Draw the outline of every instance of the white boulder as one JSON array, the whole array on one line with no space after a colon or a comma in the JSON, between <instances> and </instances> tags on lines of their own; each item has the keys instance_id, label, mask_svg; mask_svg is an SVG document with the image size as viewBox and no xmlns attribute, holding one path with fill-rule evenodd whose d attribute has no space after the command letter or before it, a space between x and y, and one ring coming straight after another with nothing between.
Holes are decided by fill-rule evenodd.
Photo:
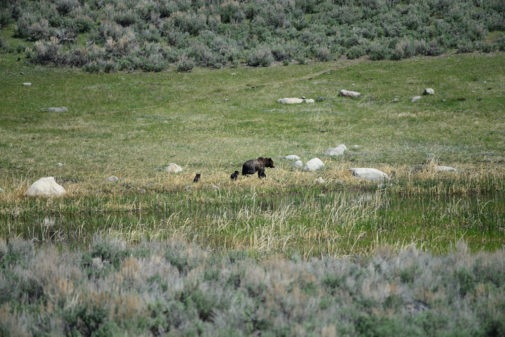
<instances>
[{"instance_id":1,"label":"white boulder","mask_svg":"<svg viewBox=\"0 0 505 337\"><path fill-rule=\"evenodd\" d=\"M434 171L439 172L453 172L457 171L457 169L453 167L447 166L438 166L438 165L434 167Z\"/></svg>"},{"instance_id":2,"label":"white boulder","mask_svg":"<svg viewBox=\"0 0 505 337\"><path fill-rule=\"evenodd\" d=\"M304 99L305 103L310 103L308 104L312 103L315 103L315 100L313 99L305 99L305 101Z\"/></svg>"},{"instance_id":3,"label":"white boulder","mask_svg":"<svg viewBox=\"0 0 505 337\"><path fill-rule=\"evenodd\" d=\"M300 169L303 167L303 162L300 160L298 160L293 163L293 167Z\"/></svg>"},{"instance_id":4,"label":"white boulder","mask_svg":"<svg viewBox=\"0 0 505 337\"><path fill-rule=\"evenodd\" d=\"M328 148L326 151L326 155L331 156L338 156L343 155L347 148L344 144L339 144L337 147L333 148Z\"/></svg>"},{"instance_id":5,"label":"white boulder","mask_svg":"<svg viewBox=\"0 0 505 337\"><path fill-rule=\"evenodd\" d=\"M30 86L33 84L30 82L25 82L21 85L26 86Z\"/></svg>"},{"instance_id":6,"label":"white boulder","mask_svg":"<svg viewBox=\"0 0 505 337\"><path fill-rule=\"evenodd\" d=\"M295 155L288 155L284 157L284 159L292 161L297 161L301 159L299 156Z\"/></svg>"},{"instance_id":7,"label":"white boulder","mask_svg":"<svg viewBox=\"0 0 505 337\"><path fill-rule=\"evenodd\" d=\"M324 167L324 163L318 158L313 158L306 163L303 169L306 171L315 171L320 169Z\"/></svg>"},{"instance_id":8,"label":"white boulder","mask_svg":"<svg viewBox=\"0 0 505 337\"><path fill-rule=\"evenodd\" d=\"M174 163L169 163L164 169L165 172L172 173L179 173L183 171L182 167Z\"/></svg>"},{"instance_id":9,"label":"white boulder","mask_svg":"<svg viewBox=\"0 0 505 337\"><path fill-rule=\"evenodd\" d=\"M355 98L360 97L361 95L359 92L342 89L339 93L339 96Z\"/></svg>"},{"instance_id":10,"label":"white boulder","mask_svg":"<svg viewBox=\"0 0 505 337\"><path fill-rule=\"evenodd\" d=\"M385 173L377 169L373 168L351 168L350 170L356 178L361 178L372 181L381 181L387 179L389 179L389 176Z\"/></svg>"},{"instance_id":11,"label":"white boulder","mask_svg":"<svg viewBox=\"0 0 505 337\"><path fill-rule=\"evenodd\" d=\"M411 102L413 103L418 101L422 99L422 97L420 96L415 96L411 98Z\"/></svg>"},{"instance_id":12,"label":"white boulder","mask_svg":"<svg viewBox=\"0 0 505 337\"><path fill-rule=\"evenodd\" d=\"M325 183L325 181L322 177L318 177L315 181L316 183L323 184Z\"/></svg>"},{"instance_id":13,"label":"white boulder","mask_svg":"<svg viewBox=\"0 0 505 337\"><path fill-rule=\"evenodd\" d=\"M435 92L433 88L425 88L423 92L423 95L434 95L435 93Z\"/></svg>"},{"instance_id":14,"label":"white boulder","mask_svg":"<svg viewBox=\"0 0 505 337\"><path fill-rule=\"evenodd\" d=\"M41 196L43 197L62 196L66 194L66 190L60 185L56 183L54 177L43 177L38 180L31 185L25 193L26 196L36 197Z\"/></svg>"},{"instance_id":15,"label":"white boulder","mask_svg":"<svg viewBox=\"0 0 505 337\"><path fill-rule=\"evenodd\" d=\"M300 104L304 102L304 99L300 98L284 98L280 99L276 102L283 104Z\"/></svg>"},{"instance_id":16,"label":"white boulder","mask_svg":"<svg viewBox=\"0 0 505 337\"><path fill-rule=\"evenodd\" d=\"M116 176L111 176L105 179L108 182L115 182L119 181L119 178Z\"/></svg>"}]
</instances>

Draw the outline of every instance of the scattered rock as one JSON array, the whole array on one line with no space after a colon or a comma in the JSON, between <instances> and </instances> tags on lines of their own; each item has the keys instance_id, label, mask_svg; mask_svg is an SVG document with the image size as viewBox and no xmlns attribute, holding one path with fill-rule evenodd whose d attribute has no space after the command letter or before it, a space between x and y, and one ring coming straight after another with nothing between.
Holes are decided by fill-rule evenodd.
<instances>
[{"instance_id":1,"label":"scattered rock","mask_svg":"<svg viewBox=\"0 0 505 337\"><path fill-rule=\"evenodd\" d=\"M391 102L394 103L398 103L400 101L398 97L394 97L396 98L393 98Z\"/></svg>"},{"instance_id":2,"label":"scattered rock","mask_svg":"<svg viewBox=\"0 0 505 337\"><path fill-rule=\"evenodd\" d=\"M304 97L300 98L283 98L278 100L277 102L283 104L300 104L305 102L306 103L313 103L315 102L314 99L307 99Z\"/></svg>"},{"instance_id":3,"label":"scattered rock","mask_svg":"<svg viewBox=\"0 0 505 337\"><path fill-rule=\"evenodd\" d=\"M347 148L344 144L339 144L337 147L333 148L328 148L326 151L326 155L331 156L338 156L343 155Z\"/></svg>"},{"instance_id":4,"label":"scattered rock","mask_svg":"<svg viewBox=\"0 0 505 337\"><path fill-rule=\"evenodd\" d=\"M457 171L457 169L453 167L447 166L438 166L438 165L434 167L434 171L439 172L453 172Z\"/></svg>"},{"instance_id":5,"label":"scattered rock","mask_svg":"<svg viewBox=\"0 0 505 337\"><path fill-rule=\"evenodd\" d=\"M387 179L389 179L389 176L385 173L377 169L373 168L351 168L350 171L352 171L353 175L358 178L361 178L372 181L381 181Z\"/></svg>"},{"instance_id":6,"label":"scattered rock","mask_svg":"<svg viewBox=\"0 0 505 337\"><path fill-rule=\"evenodd\" d=\"M325 182L325 181L322 177L318 177L315 181L320 184L324 184Z\"/></svg>"},{"instance_id":7,"label":"scattered rock","mask_svg":"<svg viewBox=\"0 0 505 337\"><path fill-rule=\"evenodd\" d=\"M304 102L305 101L301 98L284 98L280 99L276 102L283 104L300 104Z\"/></svg>"},{"instance_id":8,"label":"scattered rock","mask_svg":"<svg viewBox=\"0 0 505 337\"><path fill-rule=\"evenodd\" d=\"M119 178L116 176L111 176L105 179L108 182L115 182L119 181Z\"/></svg>"},{"instance_id":9,"label":"scattered rock","mask_svg":"<svg viewBox=\"0 0 505 337\"><path fill-rule=\"evenodd\" d=\"M315 171L320 169L324 167L324 163L318 158L313 158L306 163L303 169L306 171Z\"/></svg>"},{"instance_id":10,"label":"scattered rock","mask_svg":"<svg viewBox=\"0 0 505 337\"><path fill-rule=\"evenodd\" d=\"M433 88L425 88L423 92L423 95L434 95L435 93L435 92Z\"/></svg>"},{"instance_id":11,"label":"scattered rock","mask_svg":"<svg viewBox=\"0 0 505 337\"><path fill-rule=\"evenodd\" d=\"M66 107L52 107L48 108L42 111L51 112L67 112L68 110L68 108Z\"/></svg>"},{"instance_id":12,"label":"scattered rock","mask_svg":"<svg viewBox=\"0 0 505 337\"><path fill-rule=\"evenodd\" d=\"M54 217L45 217L43 220L42 225L45 227L50 227L54 226L56 221Z\"/></svg>"},{"instance_id":13,"label":"scattered rock","mask_svg":"<svg viewBox=\"0 0 505 337\"><path fill-rule=\"evenodd\" d=\"M355 144L350 147L353 149L359 149L360 147L361 146Z\"/></svg>"},{"instance_id":14,"label":"scattered rock","mask_svg":"<svg viewBox=\"0 0 505 337\"><path fill-rule=\"evenodd\" d=\"M293 163L293 167L300 169L303 167L303 162L300 160L298 160Z\"/></svg>"},{"instance_id":15,"label":"scattered rock","mask_svg":"<svg viewBox=\"0 0 505 337\"><path fill-rule=\"evenodd\" d=\"M64 164L60 162L56 164L58 165L56 166L60 167L64 166Z\"/></svg>"},{"instance_id":16,"label":"scattered rock","mask_svg":"<svg viewBox=\"0 0 505 337\"><path fill-rule=\"evenodd\" d=\"M35 197L40 196L44 197L61 196L66 194L66 190L60 185L56 183L54 177L43 177L38 180L31 185L25 193L26 196L30 196Z\"/></svg>"},{"instance_id":17,"label":"scattered rock","mask_svg":"<svg viewBox=\"0 0 505 337\"><path fill-rule=\"evenodd\" d=\"M4 191L1 187L0 189L0 193L4 193Z\"/></svg>"},{"instance_id":18,"label":"scattered rock","mask_svg":"<svg viewBox=\"0 0 505 337\"><path fill-rule=\"evenodd\" d=\"M300 160L300 157L296 155L288 155L284 157L284 159L292 161L296 161Z\"/></svg>"},{"instance_id":19,"label":"scattered rock","mask_svg":"<svg viewBox=\"0 0 505 337\"><path fill-rule=\"evenodd\" d=\"M413 103L418 101L422 99L422 97L420 96L415 96L411 98L411 102Z\"/></svg>"},{"instance_id":20,"label":"scattered rock","mask_svg":"<svg viewBox=\"0 0 505 337\"><path fill-rule=\"evenodd\" d=\"M358 92L354 91L350 91L343 89L339 91L339 96L355 98L359 97L362 95Z\"/></svg>"},{"instance_id":21,"label":"scattered rock","mask_svg":"<svg viewBox=\"0 0 505 337\"><path fill-rule=\"evenodd\" d=\"M169 163L164 169L165 172L172 173L178 173L183 171L183 169L178 165L174 163Z\"/></svg>"},{"instance_id":22,"label":"scattered rock","mask_svg":"<svg viewBox=\"0 0 505 337\"><path fill-rule=\"evenodd\" d=\"M25 82L21 85L26 86L30 86L33 84L30 82Z\"/></svg>"}]
</instances>

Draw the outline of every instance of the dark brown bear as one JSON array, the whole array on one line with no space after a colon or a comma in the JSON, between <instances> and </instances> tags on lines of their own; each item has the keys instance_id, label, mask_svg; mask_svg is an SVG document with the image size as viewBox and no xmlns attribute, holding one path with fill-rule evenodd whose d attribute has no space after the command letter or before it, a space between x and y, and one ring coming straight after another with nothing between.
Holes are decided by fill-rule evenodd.
<instances>
[{"instance_id":1,"label":"dark brown bear","mask_svg":"<svg viewBox=\"0 0 505 337\"><path fill-rule=\"evenodd\" d=\"M267 158L259 157L259 158L246 161L243 165L242 170L242 175L246 175L253 174L260 169L264 169L265 167L274 168L274 164L272 159L271 158Z\"/></svg>"}]
</instances>

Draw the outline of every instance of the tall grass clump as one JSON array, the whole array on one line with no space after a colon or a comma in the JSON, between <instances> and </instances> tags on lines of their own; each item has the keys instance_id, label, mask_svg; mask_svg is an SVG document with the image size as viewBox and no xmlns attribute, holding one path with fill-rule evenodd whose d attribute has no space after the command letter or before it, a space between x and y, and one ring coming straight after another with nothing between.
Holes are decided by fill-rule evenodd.
<instances>
[{"instance_id":1,"label":"tall grass clump","mask_svg":"<svg viewBox=\"0 0 505 337\"><path fill-rule=\"evenodd\" d=\"M51 60L55 64L89 68L93 62L102 71L106 62L117 63L125 56L136 60L129 67L155 72L179 61L163 55L155 61L141 56L146 53L146 42L154 42L177 49L178 55L187 55L196 65L214 68L243 63L253 66L269 66L275 60L287 64L292 58L303 64L311 60L328 61L342 55L352 59L368 56L372 60L393 59L397 60L417 55L437 55L450 50L491 52L499 48L499 39L489 37L497 34L501 36L505 34L505 11L499 2L465 0L461 1L427 0L412 2L351 0L343 3L331 1L303 1L287 2L282 0L268 1L255 0L246 2L232 1L214 3L185 0L175 1L159 0L143 1L127 6L122 1L113 1L106 4L92 0L78 0L40 1L17 0L13 2L2 1L0 24L15 26L15 36L32 42L47 41L54 37L72 54L72 50L93 44L103 47L110 43L109 38L117 45L127 32L132 33L135 46L128 45L124 52L105 53L84 64L69 62L65 57ZM284 50L278 46L294 46L295 52ZM45 63L43 59L35 57L31 59L36 64Z\"/></svg>"},{"instance_id":2,"label":"tall grass clump","mask_svg":"<svg viewBox=\"0 0 505 337\"><path fill-rule=\"evenodd\" d=\"M97 238L86 250L76 251L65 248L59 250L52 246L35 247L32 242L19 240L0 241L0 330L3 336L70 335L102 336L121 335L159 336L165 334L196 336L232 335L237 336L260 335L319 336L346 335L445 336L465 331L473 336L499 336L505 333L502 317L505 313L505 252L470 254L465 244L461 242L447 255L436 256L408 247L395 254L383 249L368 257L326 258L302 260L295 255L290 260L270 256L256 261L238 250L218 255L181 242L144 242L131 246L117 240Z\"/></svg>"}]
</instances>

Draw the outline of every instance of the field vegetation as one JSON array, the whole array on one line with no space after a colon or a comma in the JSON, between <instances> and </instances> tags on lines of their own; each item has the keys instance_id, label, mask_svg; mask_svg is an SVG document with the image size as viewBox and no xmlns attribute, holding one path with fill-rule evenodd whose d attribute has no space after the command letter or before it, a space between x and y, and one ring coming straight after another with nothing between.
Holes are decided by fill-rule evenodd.
<instances>
[{"instance_id":1,"label":"field vegetation","mask_svg":"<svg viewBox=\"0 0 505 337\"><path fill-rule=\"evenodd\" d=\"M0 40L0 46L9 51L26 50L26 55L31 62L38 64L50 64L83 67L89 72L141 69L145 71L160 71L170 66L182 71L190 71L195 65L214 68L244 64L252 66L268 66L274 63L306 63L310 61L329 61L343 57L354 59L366 56L373 60L393 59L397 60L418 55L439 55L447 51L470 52L474 51L491 52L505 49L505 3L501 0L463 0L459 1L437 0L402 1L398 0L351 0L341 1L319 0L232 1L210 0L116 0L112 1L92 0L58 0L54 1L2 0L0 4L0 26L27 42L20 46L10 44L5 40Z\"/></svg>"},{"instance_id":2,"label":"field vegetation","mask_svg":"<svg viewBox=\"0 0 505 337\"><path fill-rule=\"evenodd\" d=\"M338 60L270 67L191 68L195 62L188 54L182 59L191 73L171 69L154 73L138 72L88 73L78 69L41 66L23 60L27 40L14 37L13 25L0 31L6 52L0 54L0 335L11 336L431 336L504 336L505 150L505 55L500 52L460 54L450 53L434 57L415 57L400 61ZM245 160L260 156L273 157L276 168L266 170L267 178L242 177L232 182L229 177ZM43 176L52 176L69 192L62 198L30 198L23 195L30 184ZM295 153L305 161L318 156L326 166L318 172L301 172L281 157ZM352 177L351 167L375 167L391 175L386 182L369 182ZM277 98L305 96L317 100L314 104L280 105ZM326 149L344 143L350 149L341 157L325 156ZM362 92L360 99L337 97L340 88ZM184 167L180 174L165 173L164 168L171 161ZM436 92L412 104L411 96L420 95L427 86ZM457 172L436 172L436 164L457 167ZM48 107L67 107L66 111L47 111ZM195 173L202 173L200 182L192 183ZM120 178L117 182L105 181L112 174Z\"/></svg>"}]
</instances>

